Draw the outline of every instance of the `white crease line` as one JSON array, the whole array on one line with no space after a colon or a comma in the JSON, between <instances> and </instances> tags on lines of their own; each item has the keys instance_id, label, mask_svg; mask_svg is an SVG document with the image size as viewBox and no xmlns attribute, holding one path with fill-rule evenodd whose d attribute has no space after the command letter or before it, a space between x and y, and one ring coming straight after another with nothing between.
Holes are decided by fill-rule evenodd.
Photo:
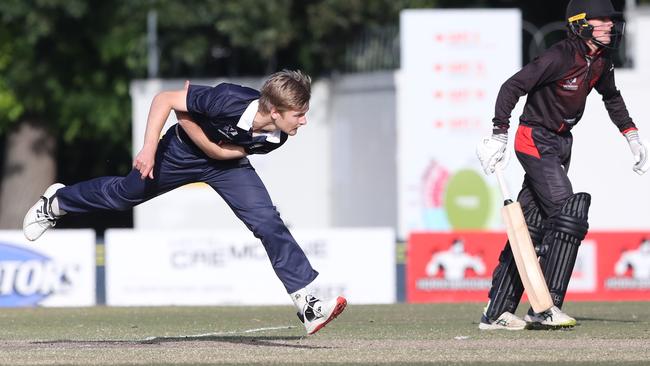
<instances>
[{"instance_id":1,"label":"white crease line","mask_svg":"<svg viewBox=\"0 0 650 366\"><path fill-rule=\"evenodd\" d=\"M296 327L294 326L278 326L276 327L272 327L256 328L243 331L243 333L251 333L269 330L291 329L294 328Z\"/></svg>"},{"instance_id":2,"label":"white crease line","mask_svg":"<svg viewBox=\"0 0 650 366\"><path fill-rule=\"evenodd\" d=\"M271 330L291 329L296 327L294 326L278 326L274 327L269 327L257 328L240 331L216 332L194 335L168 336L158 337L160 336L148 337L140 342L149 342L159 340L165 340L187 338L198 338L220 336L238 334L244 334L260 332Z\"/></svg>"}]
</instances>

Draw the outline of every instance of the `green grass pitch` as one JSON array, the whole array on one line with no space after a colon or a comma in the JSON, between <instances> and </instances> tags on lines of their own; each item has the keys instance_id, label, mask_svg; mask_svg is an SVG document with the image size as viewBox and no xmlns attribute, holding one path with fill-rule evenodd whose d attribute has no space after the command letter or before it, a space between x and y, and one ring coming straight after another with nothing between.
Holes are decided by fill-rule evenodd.
<instances>
[{"instance_id":1,"label":"green grass pitch","mask_svg":"<svg viewBox=\"0 0 650 366\"><path fill-rule=\"evenodd\" d=\"M605 303L569 302L564 309L578 320L579 325L572 330L554 331L478 331L477 326L483 303L443 304L350 305L342 315L314 336L306 337L292 307L170 307L124 308L115 307L0 309L0 365L108 365L273 364L456 364L460 365L521 364L574 365L578 364L623 365L648 364L650 360L650 302L609 302ZM519 314L523 313L527 307L520 305Z\"/></svg>"}]
</instances>

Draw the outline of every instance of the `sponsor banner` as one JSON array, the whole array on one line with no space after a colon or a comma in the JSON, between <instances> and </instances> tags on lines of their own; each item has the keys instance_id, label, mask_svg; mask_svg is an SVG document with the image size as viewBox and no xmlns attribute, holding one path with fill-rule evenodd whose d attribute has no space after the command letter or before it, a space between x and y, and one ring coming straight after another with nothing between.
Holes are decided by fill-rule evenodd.
<instances>
[{"instance_id":1,"label":"sponsor banner","mask_svg":"<svg viewBox=\"0 0 650 366\"><path fill-rule=\"evenodd\" d=\"M490 287L492 271L497 264L498 256L505 241L505 234L493 232L480 232L429 233L412 233L408 241L407 255L406 296L407 302L433 302L482 301L487 299L487 293Z\"/></svg>"},{"instance_id":2,"label":"sponsor banner","mask_svg":"<svg viewBox=\"0 0 650 366\"><path fill-rule=\"evenodd\" d=\"M505 80L519 70L521 57L521 12L516 9L410 9L402 11L400 21L401 49L401 66L396 83L398 143L397 147L399 228L398 237L406 239L412 231L448 231L501 229L499 210L503 203L494 179L484 177L475 153L476 146L482 138L491 133L495 101L500 87ZM522 174L518 164L511 164L506 174L513 187L521 181ZM517 118L513 117L511 122L515 130ZM518 110L512 116L519 116Z\"/></svg>"},{"instance_id":3,"label":"sponsor banner","mask_svg":"<svg viewBox=\"0 0 650 366\"><path fill-rule=\"evenodd\" d=\"M650 300L650 232L626 232L622 233L610 232L596 232L587 236L587 240L593 242L595 247L594 259L586 261L595 263L595 269L591 270L589 264L583 267L576 266L569 288L572 293L567 299L572 300ZM595 276L593 292L574 292L573 282L577 276L584 277ZM581 245L579 258L583 257ZM588 273L580 273L584 267Z\"/></svg>"},{"instance_id":4,"label":"sponsor banner","mask_svg":"<svg viewBox=\"0 0 650 366\"><path fill-rule=\"evenodd\" d=\"M20 230L0 231L0 307L21 307L44 306L58 307L69 306L95 306L95 232L91 230L58 230L47 233L35 242L29 242Z\"/></svg>"},{"instance_id":5,"label":"sponsor banner","mask_svg":"<svg viewBox=\"0 0 650 366\"><path fill-rule=\"evenodd\" d=\"M108 305L128 306L135 305L256 305L289 304L290 300L284 287L275 274L262 244L250 232L234 231L159 231L124 230L115 229L106 231L105 242L106 299ZM344 294L351 303L394 303L396 297L395 250L395 232L391 229L338 229L334 230L294 230L293 234L314 267L320 274L311 286L316 295L326 298Z\"/></svg>"},{"instance_id":6,"label":"sponsor banner","mask_svg":"<svg viewBox=\"0 0 650 366\"><path fill-rule=\"evenodd\" d=\"M491 285L492 272L498 263L498 258L506 240L506 234L498 232L474 232L434 233L413 233L409 238L407 252L406 298L408 302L442 302L487 301L487 295ZM650 300L650 232L590 232L580 247L570 283L567 297L567 301L642 300Z\"/></svg>"}]
</instances>

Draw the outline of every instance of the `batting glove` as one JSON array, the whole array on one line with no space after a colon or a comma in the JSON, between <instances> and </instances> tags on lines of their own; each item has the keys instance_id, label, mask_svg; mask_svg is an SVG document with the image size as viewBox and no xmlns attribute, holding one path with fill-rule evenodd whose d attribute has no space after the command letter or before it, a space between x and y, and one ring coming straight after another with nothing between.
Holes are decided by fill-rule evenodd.
<instances>
[{"instance_id":1,"label":"batting glove","mask_svg":"<svg viewBox=\"0 0 650 366\"><path fill-rule=\"evenodd\" d=\"M499 134L492 134L492 136L484 138L477 147L476 153L484 171L488 175L494 173L497 163L502 162L506 163L504 159L506 150L508 137L506 132Z\"/></svg>"},{"instance_id":2,"label":"batting glove","mask_svg":"<svg viewBox=\"0 0 650 366\"><path fill-rule=\"evenodd\" d=\"M648 154L647 144L640 140L637 130L631 130L627 132L626 131L625 136L629 144L630 148L635 160L635 165L634 163L633 169L637 174L642 175L647 172L650 168L650 160Z\"/></svg>"}]
</instances>

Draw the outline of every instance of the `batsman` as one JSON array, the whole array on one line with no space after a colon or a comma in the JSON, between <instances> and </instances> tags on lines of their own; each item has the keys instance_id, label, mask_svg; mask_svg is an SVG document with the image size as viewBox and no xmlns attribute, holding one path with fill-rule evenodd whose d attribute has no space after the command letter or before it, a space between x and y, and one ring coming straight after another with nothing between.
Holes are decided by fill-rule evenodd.
<instances>
[{"instance_id":1,"label":"batsman","mask_svg":"<svg viewBox=\"0 0 650 366\"><path fill-rule=\"evenodd\" d=\"M479 329L490 330L497 329L518 330L534 326L554 328L573 327L577 321L561 310L580 244L587 234L590 197L589 193L574 193L568 176L573 138L571 131L582 118L588 94L594 87L601 96L610 118L628 143L634 157L633 171L641 175L650 169L647 147L640 141L638 131L615 84L614 67L609 52L616 49L622 39L625 23L620 12L616 12L609 0L571 0L566 7L567 38L555 44L517 72L501 86L496 102L492 136L481 141L477 149L478 157L486 174L492 174L505 155L508 138L509 121L512 111L521 96L528 95L514 140L515 154L525 172L522 188L518 197L554 306L539 314L529 309L523 320L514 314L524 291L509 244L505 245L493 274L488 304L479 324Z\"/></svg>"}]
</instances>

